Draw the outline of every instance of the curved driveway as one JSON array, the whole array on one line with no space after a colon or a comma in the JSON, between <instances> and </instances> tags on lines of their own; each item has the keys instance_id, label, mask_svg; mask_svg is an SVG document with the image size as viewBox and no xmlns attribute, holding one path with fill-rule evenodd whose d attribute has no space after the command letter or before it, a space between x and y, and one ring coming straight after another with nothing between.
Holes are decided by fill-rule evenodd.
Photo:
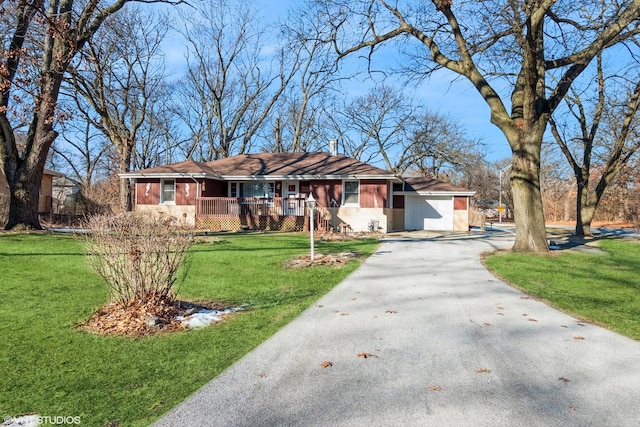
<instances>
[{"instance_id":1,"label":"curved driveway","mask_svg":"<svg viewBox=\"0 0 640 427\"><path fill-rule=\"evenodd\" d=\"M480 263L480 252L512 245L512 236L495 232L493 236L473 235L389 239L360 268L299 317L157 422L158 426L636 426L640 424L640 343L575 319L530 298L493 277Z\"/></svg>"}]
</instances>

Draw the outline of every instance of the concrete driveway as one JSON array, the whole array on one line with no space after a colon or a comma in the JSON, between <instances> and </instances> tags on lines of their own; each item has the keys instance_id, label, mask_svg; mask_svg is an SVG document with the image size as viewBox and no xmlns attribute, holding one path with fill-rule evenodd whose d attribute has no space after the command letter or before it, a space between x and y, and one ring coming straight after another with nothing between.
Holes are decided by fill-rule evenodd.
<instances>
[{"instance_id":1,"label":"concrete driveway","mask_svg":"<svg viewBox=\"0 0 640 427\"><path fill-rule=\"evenodd\" d=\"M482 235L392 237L352 275L286 327L159 420L156 426L637 426L640 422L640 343L573 318L532 299L491 276L480 263L480 252L512 246L512 234L495 232L489 237Z\"/></svg>"}]
</instances>

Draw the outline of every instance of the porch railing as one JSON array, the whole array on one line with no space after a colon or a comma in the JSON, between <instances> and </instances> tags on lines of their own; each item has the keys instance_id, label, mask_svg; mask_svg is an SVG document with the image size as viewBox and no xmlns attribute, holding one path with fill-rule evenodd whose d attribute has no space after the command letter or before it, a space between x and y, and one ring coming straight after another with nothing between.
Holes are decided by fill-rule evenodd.
<instances>
[{"instance_id":1,"label":"porch railing","mask_svg":"<svg viewBox=\"0 0 640 427\"><path fill-rule=\"evenodd\" d=\"M220 197L201 197L196 199L196 216L203 217L254 216L252 217L265 216L294 216L305 217L305 200L300 198L260 198L248 197L242 198Z\"/></svg>"}]
</instances>

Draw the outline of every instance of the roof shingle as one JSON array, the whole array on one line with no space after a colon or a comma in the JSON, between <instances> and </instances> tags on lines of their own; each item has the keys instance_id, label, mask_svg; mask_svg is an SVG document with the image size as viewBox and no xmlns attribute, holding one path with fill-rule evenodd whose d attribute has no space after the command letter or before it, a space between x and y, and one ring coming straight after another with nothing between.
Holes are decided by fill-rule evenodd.
<instances>
[{"instance_id":1,"label":"roof shingle","mask_svg":"<svg viewBox=\"0 0 640 427\"><path fill-rule=\"evenodd\" d=\"M311 176L321 178L327 176L373 176L389 178L394 178L393 174L385 170L342 155L332 155L320 152L310 153L271 153L249 154L235 156L203 163L188 160L178 163L151 168L120 175L124 177L156 176L182 174L200 174L212 177L222 177L226 176L241 177L283 177L287 176L296 177L307 177Z\"/></svg>"},{"instance_id":2,"label":"roof shingle","mask_svg":"<svg viewBox=\"0 0 640 427\"><path fill-rule=\"evenodd\" d=\"M431 192L435 191L440 192L469 192L470 190L437 179L425 177L408 177L403 179L405 183L404 188L405 191L425 192Z\"/></svg>"},{"instance_id":3,"label":"roof shingle","mask_svg":"<svg viewBox=\"0 0 640 427\"><path fill-rule=\"evenodd\" d=\"M206 164L222 176L293 176L316 175L323 176L338 175L342 176L351 175L392 175L390 172L342 155L331 155L327 153L268 153L240 155L210 162Z\"/></svg>"}]
</instances>

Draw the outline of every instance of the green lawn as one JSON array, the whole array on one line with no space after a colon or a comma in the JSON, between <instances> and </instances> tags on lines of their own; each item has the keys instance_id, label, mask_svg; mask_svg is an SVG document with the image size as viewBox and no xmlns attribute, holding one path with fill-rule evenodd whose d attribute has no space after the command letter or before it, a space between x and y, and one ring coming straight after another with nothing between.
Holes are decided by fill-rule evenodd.
<instances>
[{"instance_id":1,"label":"green lawn","mask_svg":"<svg viewBox=\"0 0 640 427\"><path fill-rule=\"evenodd\" d=\"M640 243L633 241L612 240L600 240L599 245L607 254L587 254L564 251L560 253L556 252L546 255L519 254L507 252L498 252L486 257L485 264L495 274L530 295L543 300L551 305L582 319L593 322L637 340L640 339Z\"/></svg>"},{"instance_id":2,"label":"green lawn","mask_svg":"<svg viewBox=\"0 0 640 427\"><path fill-rule=\"evenodd\" d=\"M207 242L195 244L190 253L186 278L179 286L180 298L223 301L233 305L251 305L253 309L240 313L223 323L209 328L136 339L93 335L76 329L76 325L91 316L96 309L108 300L107 288L89 267L83 251L82 240L69 236L38 234L0 234L0 338L0 416L15 416L34 413L44 416L81 416L82 425L148 425L282 327L353 271L360 264L355 260L340 268L317 267L301 270L285 270L282 265L285 259L309 252L309 237L301 234L248 234L223 236L220 243ZM372 253L377 245L375 239L347 242L318 243L316 251L325 253L355 250L366 256Z\"/></svg>"}]
</instances>

